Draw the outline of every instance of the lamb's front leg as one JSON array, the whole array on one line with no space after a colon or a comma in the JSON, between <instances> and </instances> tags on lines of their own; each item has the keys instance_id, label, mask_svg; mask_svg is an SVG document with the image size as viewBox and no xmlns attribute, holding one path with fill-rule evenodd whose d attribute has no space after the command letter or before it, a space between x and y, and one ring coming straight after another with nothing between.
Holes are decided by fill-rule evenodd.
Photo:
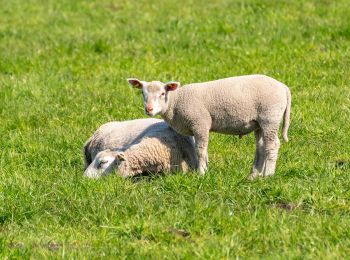
<instances>
[{"instance_id":1,"label":"lamb's front leg","mask_svg":"<svg viewBox=\"0 0 350 260\"><path fill-rule=\"evenodd\" d=\"M208 158L207 151L209 135L209 131L203 131L199 132L195 132L194 134L195 142L196 153L198 161L198 170L201 175L204 175L206 170L207 170L207 164Z\"/></svg>"}]
</instances>

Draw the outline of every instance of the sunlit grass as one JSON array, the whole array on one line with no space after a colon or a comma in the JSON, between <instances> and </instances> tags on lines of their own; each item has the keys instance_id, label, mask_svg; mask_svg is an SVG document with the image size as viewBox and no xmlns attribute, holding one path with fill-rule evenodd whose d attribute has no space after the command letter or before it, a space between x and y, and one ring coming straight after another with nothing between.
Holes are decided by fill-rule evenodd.
<instances>
[{"instance_id":1,"label":"sunlit grass","mask_svg":"<svg viewBox=\"0 0 350 260\"><path fill-rule=\"evenodd\" d=\"M109 256L163 258L251 258L344 258L350 254L350 136L350 30L349 1L235 1L221 0L208 3L201 1L26 1L14 0L1 3L0 18L0 256L21 258L68 257L82 258ZM96 181L82 178L82 145L98 126L107 121L144 118L140 94L130 89L125 79L131 76L146 80L177 80L183 84L253 73L267 74L285 83L292 91L292 118L289 143L281 144L276 176L252 182L246 179L253 159L254 141L252 134L241 139L227 135L211 134L209 150L209 172L202 178L194 174L177 174L145 179L135 182L112 176Z\"/></svg>"}]
</instances>

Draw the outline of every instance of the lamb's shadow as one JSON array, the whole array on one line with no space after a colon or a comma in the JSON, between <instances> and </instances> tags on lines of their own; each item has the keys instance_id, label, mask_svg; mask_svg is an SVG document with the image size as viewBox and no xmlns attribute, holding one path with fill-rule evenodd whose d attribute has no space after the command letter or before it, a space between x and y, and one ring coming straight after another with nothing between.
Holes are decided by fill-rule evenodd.
<instances>
[{"instance_id":1,"label":"lamb's shadow","mask_svg":"<svg viewBox=\"0 0 350 260\"><path fill-rule=\"evenodd\" d=\"M157 137L161 132L166 131L166 129L170 128L170 126L165 122L158 122L151 125L146 128L141 132L140 132L138 136L130 142L125 145L126 147L130 147L130 146L140 142L143 138L150 137ZM121 148L116 148L119 149Z\"/></svg>"},{"instance_id":2,"label":"lamb's shadow","mask_svg":"<svg viewBox=\"0 0 350 260\"><path fill-rule=\"evenodd\" d=\"M186 158L186 161L189 162L190 169L197 169L197 161L195 153L195 147L194 138L189 136L184 136L178 133L165 122L162 122L158 122L149 126L141 132L139 134L132 142L126 145L126 147L129 147L140 142L145 138L155 138L159 140L163 145L167 147L171 150L175 148L172 147L170 142L167 142L165 131L166 132L172 131L176 139L176 142L182 153L182 158ZM139 175L143 175L148 176L152 175L150 178L154 175L165 175L163 174L156 173L151 174L147 173L143 173ZM171 154L170 162L176 162L177 158ZM191 151L184 147L192 147ZM121 148L113 149L114 150L118 150Z\"/></svg>"}]
</instances>

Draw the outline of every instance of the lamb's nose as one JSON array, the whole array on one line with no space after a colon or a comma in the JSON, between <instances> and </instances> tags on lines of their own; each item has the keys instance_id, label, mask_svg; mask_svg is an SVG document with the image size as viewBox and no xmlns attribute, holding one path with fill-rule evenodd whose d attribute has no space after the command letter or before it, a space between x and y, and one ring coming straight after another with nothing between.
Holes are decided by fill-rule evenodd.
<instances>
[{"instance_id":1,"label":"lamb's nose","mask_svg":"<svg viewBox=\"0 0 350 260\"><path fill-rule=\"evenodd\" d=\"M150 106L147 106L146 109L147 112L152 112L153 110L154 109Z\"/></svg>"}]
</instances>

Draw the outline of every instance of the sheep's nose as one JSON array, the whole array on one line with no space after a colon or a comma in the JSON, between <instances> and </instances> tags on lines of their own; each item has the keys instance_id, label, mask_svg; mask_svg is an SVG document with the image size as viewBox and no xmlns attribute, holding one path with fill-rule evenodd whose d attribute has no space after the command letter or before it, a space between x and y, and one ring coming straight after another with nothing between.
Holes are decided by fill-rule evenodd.
<instances>
[{"instance_id":1,"label":"sheep's nose","mask_svg":"<svg viewBox=\"0 0 350 260\"><path fill-rule=\"evenodd\" d=\"M153 107L149 106L146 106L146 111L148 112L152 112L153 111Z\"/></svg>"}]
</instances>

